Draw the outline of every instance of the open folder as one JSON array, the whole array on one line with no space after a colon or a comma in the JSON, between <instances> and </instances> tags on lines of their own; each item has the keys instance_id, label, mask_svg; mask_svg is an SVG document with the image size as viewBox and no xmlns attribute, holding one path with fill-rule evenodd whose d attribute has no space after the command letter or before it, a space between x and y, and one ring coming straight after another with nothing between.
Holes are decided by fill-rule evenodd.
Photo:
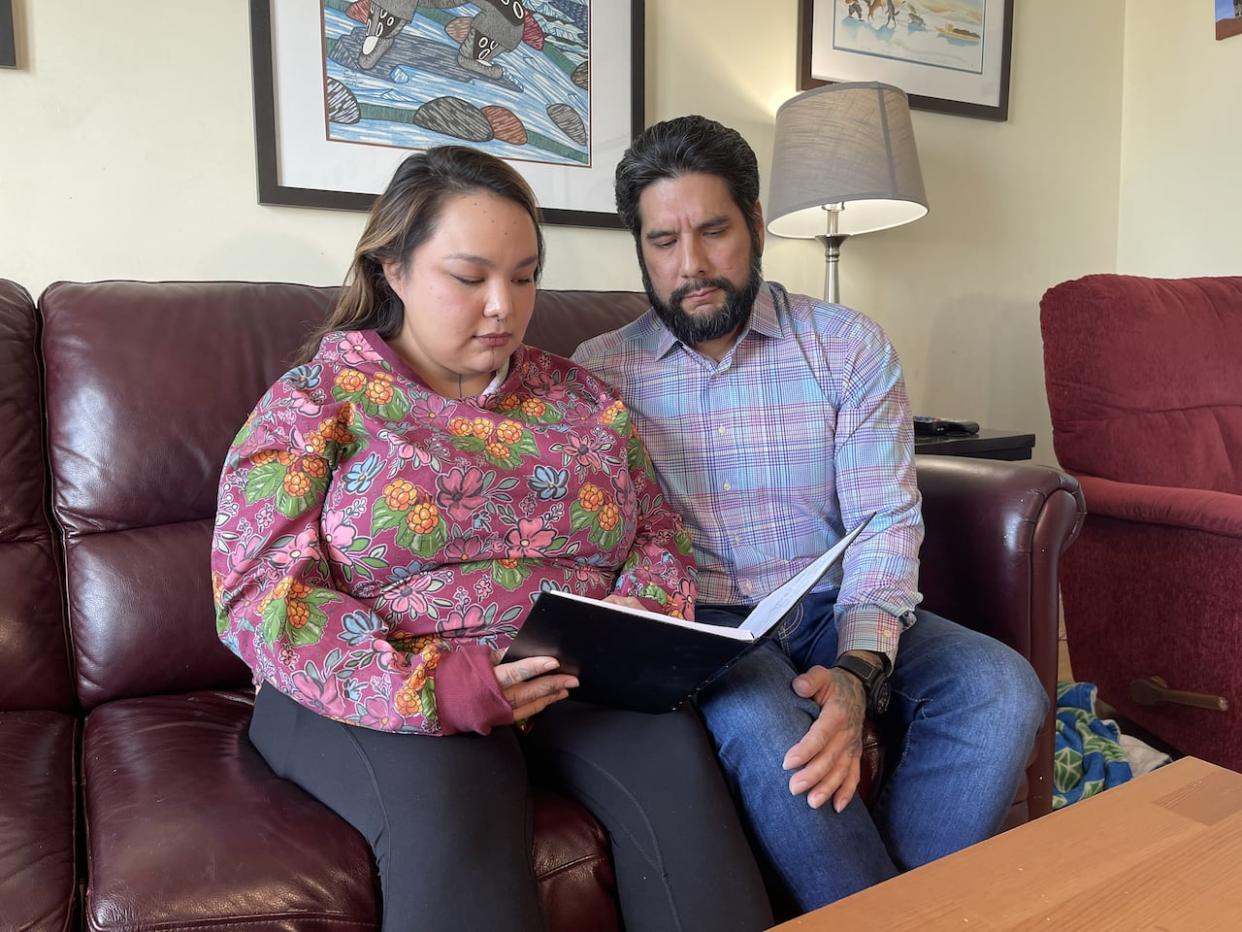
<instances>
[{"instance_id":1,"label":"open folder","mask_svg":"<svg viewBox=\"0 0 1242 932\"><path fill-rule=\"evenodd\" d=\"M642 712L672 711L726 671L785 619L870 522L873 513L815 561L759 602L742 625L736 628L699 623L558 591L540 592L526 621L504 658L510 660L546 655L558 658L561 672L577 676L581 685L570 692L571 699Z\"/></svg>"}]
</instances>

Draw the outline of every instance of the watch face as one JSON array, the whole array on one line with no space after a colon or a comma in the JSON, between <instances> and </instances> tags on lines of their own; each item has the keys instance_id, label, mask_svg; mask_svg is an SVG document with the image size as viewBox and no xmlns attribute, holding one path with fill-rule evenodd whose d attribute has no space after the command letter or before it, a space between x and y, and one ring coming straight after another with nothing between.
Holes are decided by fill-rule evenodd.
<instances>
[{"instance_id":1,"label":"watch face","mask_svg":"<svg viewBox=\"0 0 1242 932\"><path fill-rule=\"evenodd\" d=\"M880 682L874 692L872 699L873 710L875 714L880 715L885 713L888 707L891 696L891 688L888 680Z\"/></svg>"}]
</instances>

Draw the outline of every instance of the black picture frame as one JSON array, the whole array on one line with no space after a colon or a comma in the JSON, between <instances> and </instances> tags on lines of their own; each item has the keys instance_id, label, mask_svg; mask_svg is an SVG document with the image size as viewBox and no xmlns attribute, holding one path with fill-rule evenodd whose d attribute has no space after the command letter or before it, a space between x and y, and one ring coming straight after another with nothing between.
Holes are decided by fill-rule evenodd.
<instances>
[{"instance_id":1,"label":"black picture frame","mask_svg":"<svg viewBox=\"0 0 1242 932\"><path fill-rule=\"evenodd\" d=\"M250 20L258 190L259 204L364 211L369 210L377 194L291 186L282 183L279 163L272 25L272 0L250 0ZM645 0L608 0L629 3L631 36L629 53L630 69L630 108L626 140L632 140L645 126ZM615 229L621 229L621 223L613 210L583 210L540 205L544 223ZM520 172L521 162L511 162Z\"/></svg>"},{"instance_id":2,"label":"black picture frame","mask_svg":"<svg viewBox=\"0 0 1242 932\"><path fill-rule=\"evenodd\" d=\"M1014 0L1003 0L1002 50L1000 68L998 101L993 105L983 104L922 94L905 86L910 108L1002 122L1008 120ZM833 82L815 77L812 72L815 0L799 0L797 83L799 90L806 90ZM893 81L886 81L881 68L877 68L877 75L857 79L897 83Z\"/></svg>"},{"instance_id":3,"label":"black picture frame","mask_svg":"<svg viewBox=\"0 0 1242 932\"><path fill-rule=\"evenodd\" d=\"M12 0L0 0L0 67L17 67L16 44L14 21L12 6Z\"/></svg>"}]
</instances>

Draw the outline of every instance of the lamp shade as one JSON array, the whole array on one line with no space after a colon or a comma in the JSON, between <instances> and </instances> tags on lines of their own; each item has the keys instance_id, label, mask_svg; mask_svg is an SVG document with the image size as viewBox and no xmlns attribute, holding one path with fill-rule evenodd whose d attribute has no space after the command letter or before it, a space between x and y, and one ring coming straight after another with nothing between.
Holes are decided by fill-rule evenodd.
<instances>
[{"instance_id":1,"label":"lamp shade","mask_svg":"<svg viewBox=\"0 0 1242 932\"><path fill-rule=\"evenodd\" d=\"M810 238L828 233L826 205L842 205L837 220L837 233L849 235L881 230L919 219L927 213L927 203L906 95L896 87L874 82L831 84L802 93L783 104L776 114L774 150L768 208L768 231L777 236Z\"/></svg>"}]
</instances>

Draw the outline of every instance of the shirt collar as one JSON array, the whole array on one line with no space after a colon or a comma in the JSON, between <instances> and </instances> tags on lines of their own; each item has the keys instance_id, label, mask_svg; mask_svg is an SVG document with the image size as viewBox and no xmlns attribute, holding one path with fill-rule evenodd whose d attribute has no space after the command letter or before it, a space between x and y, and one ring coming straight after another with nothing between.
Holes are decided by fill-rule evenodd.
<instances>
[{"instance_id":1,"label":"shirt collar","mask_svg":"<svg viewBox=\"0 0 1242 932\"><path fill-rule=\"evenodd\" d=\"M672 349L682 344L659 318L653 308L651 312L655 327L655 338L654 351L657 359L663 359Z\"/></svg>"},{"instance_id":2,"label":"shirt collar","mask_svg":"<svg viewBox=\"0 0 1242 932\"><path fill-rule=\"evenodd\" d=\"M777 310L772 288L765 281L761 286L754 305L750 322L750 329L767 337L779 338L784 335L784 328Z\"/></svg>"},{"instance_id":3,"label":"shirt collar","mask_svg":"<svg viewBox=\"0 0 1242 932\"><path fill-rule=\"evenodd\" d=\"M738 344L752 331L764 336L778 338L783 336L783 327L775 303L771 287L765 282L761 281L750 319L738 338ZM682 344L663 323L652 309L651 316L654 326L654 353L657 359L662 359L676 347Z\"/></svg>"}]
</instances>

